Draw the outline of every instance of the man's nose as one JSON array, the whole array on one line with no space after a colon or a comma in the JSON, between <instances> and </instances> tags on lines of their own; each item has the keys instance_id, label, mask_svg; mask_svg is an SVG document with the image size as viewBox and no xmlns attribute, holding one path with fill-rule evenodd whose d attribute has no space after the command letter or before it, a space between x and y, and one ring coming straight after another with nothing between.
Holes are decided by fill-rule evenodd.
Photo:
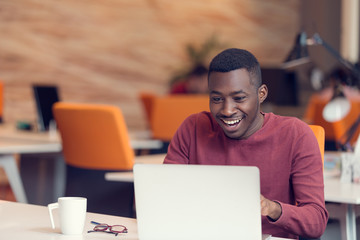
<instances>
[{"instance_id":1,"label":"man's nose","mask_svg":"<svg viewBox=\"0 0 360 240\"><path fill-rule=\"evenodd\" d=\"M233 115L236 111L235 105L234 102L227 100L225 100L223 106L222 110L222 114L225 116L229 116Z\"/></svg>"}]
</instances>

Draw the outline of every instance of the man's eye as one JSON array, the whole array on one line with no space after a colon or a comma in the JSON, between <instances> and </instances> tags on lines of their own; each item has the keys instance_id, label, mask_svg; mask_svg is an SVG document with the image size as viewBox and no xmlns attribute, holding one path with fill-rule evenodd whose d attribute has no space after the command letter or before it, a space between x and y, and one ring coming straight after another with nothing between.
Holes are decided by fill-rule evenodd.
<instances>
[{"instance_id":1,"label":"man's eye","mask_svg":"<svg viewBox=\"0 0 360 240\"><path fill-rule=\"evenodd\" d=\"M234 99L236 102L240 102L244 100L246 98L243 96L241 97L234 97Z\"/></svg>"},{"instance_id":2,"label":"man's eye","mask_svg":"<svg viewBox=\"0 0 360 240\"><path fill-rule=\"evenodd\" d=\"M212 97L212 101L215 102L221 102L221 97Z\"/></svg>"}]
</instances>

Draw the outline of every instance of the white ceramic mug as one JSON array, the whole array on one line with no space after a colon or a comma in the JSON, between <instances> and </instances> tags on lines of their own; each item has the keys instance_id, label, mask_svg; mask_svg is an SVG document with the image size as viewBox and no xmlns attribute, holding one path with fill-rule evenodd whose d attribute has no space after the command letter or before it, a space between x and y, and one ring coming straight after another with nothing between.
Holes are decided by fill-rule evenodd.
<instances>
[{"instance_id":1,"label":"white ceramic mug","mask_svg":"<svg viewBox=\"0 0 360 240\"><path fill-rule=\"evenodd\" d=\"M52 226L53 230L55 227L52 210L56 208L59 208L60 227L63 234L69 235L82 234L83 232L85 222L87 205L87 199L80 197L58 197L58 202L49 204L48 207Z\"/></svg>"}]
</instances>

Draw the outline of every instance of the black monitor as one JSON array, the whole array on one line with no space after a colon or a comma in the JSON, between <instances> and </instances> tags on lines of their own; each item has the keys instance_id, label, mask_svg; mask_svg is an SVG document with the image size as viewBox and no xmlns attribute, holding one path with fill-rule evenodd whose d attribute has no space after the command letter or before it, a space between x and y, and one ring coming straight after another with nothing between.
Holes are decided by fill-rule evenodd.
<instances>
[{"instance_id":1,"label":"black monitor","mask_svg":"<svg viewBox=\"0 0 360 240\"><path fill-rule=\"evenodd\" d=\"M295 72L287 71L283 69L279 68L271 68L262 67L261 70L263 83L267 85L269 92L266 101L274 104L279 105L298 106L298 98L297 77Z\"/></svg>"},{"instance_id":2,"label":"black monitor","mask_svg":"<svg viewBox=\"0 0 360 240\"><path fill-rule=\"evenodd\" d=\"M33 91L36 103L37 112L38 130L41 131L45 131L49 130L49 128L50 122L54 120L52 109L52 107L54 103L59 101L57 86L43 85L33 85Z\"/></svg>"}]
</instances>

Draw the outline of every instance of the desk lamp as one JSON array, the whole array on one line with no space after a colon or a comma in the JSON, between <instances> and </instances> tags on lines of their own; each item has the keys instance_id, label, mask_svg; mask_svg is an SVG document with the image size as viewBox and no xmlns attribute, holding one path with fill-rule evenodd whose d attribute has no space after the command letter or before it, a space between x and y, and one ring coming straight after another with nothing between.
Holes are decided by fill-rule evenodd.
<instances>
[{"instance_id":1,"label":"desk lamp","mask_svg":"<svg viewBox=\"0 0 360 240\"><path fill-rule=\"evenodd\" d=\"M359 68L351 63L345 59L334 49L326 42L322 39L318 33L315 33L311 38L307 38L306 32L300 32L296 38L295 46L283 64L283 68L293 67L308 61L308 55L307 46L321 45L341 63L349 72L355 81L350 84L356 86L359 90L360 86L360 72ZM334 85L334 92L332 97L330 101L326 105L323 110L322 115L325 120L332 123L335 122L340 121L346 117L350 113L351 105L349 101L345 96L343 92L343 87L337 80ZM360 124L360 115L350 127L346 132L343 137L346 138L345 144L338 143L338 144L342 150L349 150L349 143L352 138L357 131L356 131Z\"/></svg>"},{"instance_id":2,"label":"desk lamp","mask_svg":"<svg viewBox=\"0 0 360 240\"><path fill-rule=\"evenodd\" d=\"M296 37L294 46L287 57L284 62L281 66L284 69L290 69L306 63L310 62L310 60L307 48L307 36L305 32L300 32Z\"/></svg>"},{"instance_id":3,"label":"desk lamp","mask_svg":"<svg viewBox=\"0 0 360 240\"><path fill-rule=\"evenodd\" d=\"M345 96L343 92L343 87L340 83L336 83L334 86L334 92L332 97L330 101L325 106L322 113L323 118L328 122L334 122L339 121L345 117L350 111L351 107L351 105L349 101Z\"/></svg>"},{"instance_id":4,"label":"desk lamp","mask_svg":"<svg viewBox=\"0 0 360 240\"><path fill-rule=\"evenodd\" d=\"M334 86L334 92L333 96L329 102L325 106L322 113L324 119L329 122L335 122L340 121L346 117L349 113L351 109L351 105L349 101L345 96L342 90L342 86L338 81ZM315 33L311 38L306 40L306 45L321 45L339 61L350 73L356 82L352 84L358 88L360 87L360 72L358 68L354 65L348 61L343 58L340 54L321 38L319 34ZM338 144L342 150L353 150L350 145L350 141L356 132L357 129L360 124L360 115L345 133L344 138L346 138L344 144L341 144L339 141Z\"/></svg>"},{"instance_id":5,"label":"desk lamp","mask_svg":"<svg viewBox=\"0 0 360 240\"><path fill-rule=\"evenodd\" d=\"M311 38L307 38L307 34L304 32L300 32L297 36L295 40L295 45L291 51L282 65L282 68L288 68L300 65L305 63L310 62L309 54L308 53L307 46L321 45L341 63L350 73L353 78L357 81L349 85L354 85L358 88L360 88L360 71L358 67L345 59L334 49L326 42L322 39L318 33L315 33Z\"/></svg>"},{"instance_id":6,"label":"desk lamp","mask_svg":"<svg viewBox=\"0 0 360 240\"><path fill-rule=\"evenodd\" d=\"M354 150L350 143L351 139L353 138L355 133L356 133L358 128L360 124L360 115L357 119L347 131L344 135L345 139L345 144L341 144L339 141L338 144L339 146L340 144L341 150L347 151L346 150L354 151ZM360 141L360 135L357 140L358 141Z\"/></svg>"}]
</instances>

